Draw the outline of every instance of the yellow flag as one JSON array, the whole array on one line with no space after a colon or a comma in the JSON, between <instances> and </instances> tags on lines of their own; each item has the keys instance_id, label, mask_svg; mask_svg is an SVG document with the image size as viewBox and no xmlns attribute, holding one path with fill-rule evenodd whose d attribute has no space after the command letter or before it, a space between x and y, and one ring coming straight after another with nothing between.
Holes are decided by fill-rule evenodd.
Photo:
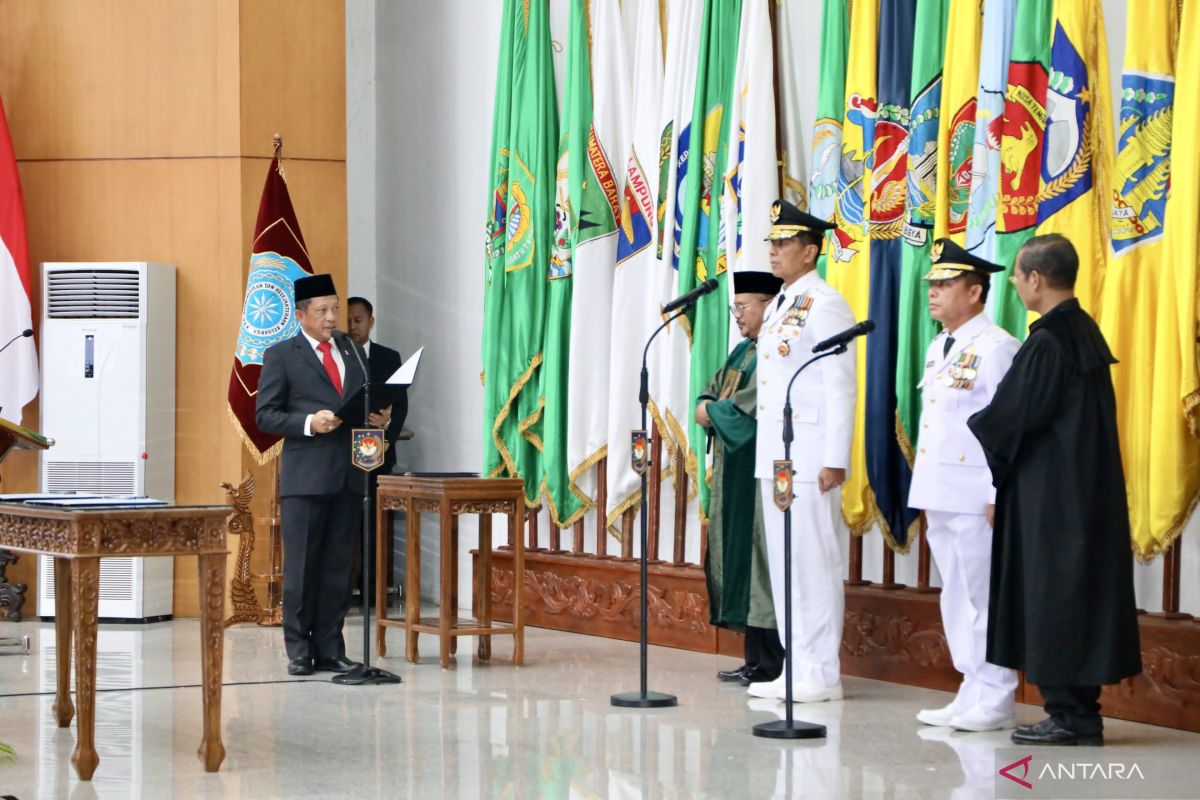
<instances>
[{"instance_id":1,"label":"yellow flag","mask_svg":"<svg viewBox=\"0 0 1200 800\"><path fill-rule=\"evenodd\" d=\"M982 4L975 2L951 2L947 24L945 59L943 71L937 158L937 186L934 228L934 238L951 237L957 244L964 245L970 199L971 180L982 25Z\"/></svg>"},{"instance_id":2,"label":"yellow flag","mask_svg":"<svg viewBox=\"0 0 1200 800\"><path fill-rule=\"evenodd\" d=\"M1183 5L1176 73L1173 134L1171 144L1171 183L1166 212L1163 260L1157 303L1154 309L1153 387L1149 441L1149 536L1142 539L1134 529L1136 551L1145 559L1162 550L1178 535L1200 498L1200 390L1197 293L1200 286L1200 136L1200 3L1189 1Z\"/></svg>"},{"instance_id":3,"label":"yellow flag","mask_svg":"<svg viewBox=\"0 0 1200 800\"><path fill-rule=\"evenodd\" d=\"M829 255L826 260L826 280L845 297L856 319L866 319L869 310L870 246L868 235L868 215L865 204L871 193L865 188L871 186L870 153L872 149L877 105L876 90L877 40L879 0L859 0L851 4L850 44L846 75L845 107L842 136L842 168L838 183L834 221L838 227L833 233ZM863 534L877 522L879 514L868 482L862 414L865 405L867 348L861 345L856 348L858 393L849 472L843 491L843 511L847 524L855 535Z\"/></svg>"},{"instance_id":4,"label":"yellow flag","mask_svg":"<svg viewBox=\"0 0 1200 800\"><path fill-rule=\"evenodd\" d=\"M1104 20L1100 0L1058 0L1055 5L1054 27L1046 106L1048 115L1042 158L1042 179L1039 194L1037 234L1060 233L1070 238L1079 255L1080 267L1075 290L1083 307L1097 317L1109 250L1108 219L1110 214L1112 155L1110 80Z\"/></svg>"},{"instance_id":5,"label":"yellow flag","mask_svg":"<svg viewBox=\"0 0 1200 800\"><path fill-rule=\"evenodd\" d=\"M1135 551L1144 558L1157 551L1169 532L1178 530L1176 515L1183 504L1175 489L1181 485L1172 475L1165 480L1153 451L1156 437L1178 438L1181 421L1166 393L1159 398L1165 407L1155 420L1154 387L1156 309L1166 257L1164 241L1168 185L1172 169L1172 145L1178 29L1178 0L1130 0L1127 27L1110 221L1111 252L1101 296L1099 314L1102 330L1119 363L1113 368L1122 454L1126 477L1131 528Z\"/></svg>"}]
</instances>

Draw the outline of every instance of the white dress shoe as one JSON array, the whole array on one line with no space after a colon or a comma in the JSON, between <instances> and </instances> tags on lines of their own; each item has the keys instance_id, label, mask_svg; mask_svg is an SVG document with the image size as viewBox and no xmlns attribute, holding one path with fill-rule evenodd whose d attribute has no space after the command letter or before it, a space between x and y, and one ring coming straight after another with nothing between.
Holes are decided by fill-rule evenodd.
<instances>
[{"instance_id":1,"label":"white dress shoe","mask_svg":"<svg viewBox=\"0 0 1200 800\"><path fill-rule=\"evenodd\" d=\"M942 727L950 727L956 716L963 713L964 709L962 709L952 702L946 706L938 709L925 709L920 711L916 716L917 720L927 725Z\"/></svg>"},{"instance_id":2,"label":"white dress shoe","mask_svg":"<svg viewBox=\"0 0 1200 800\"><path fill-rule=\"evenodd\" d=\"M955 729L962 731L978 732L997 731L1015 727L1015 720L1012 712L998 712L977 706L954 717L950 725Z\"/></svg>"},{"instance_id":3,"label":"white dress shoe","mask_svg":"<svg viewBox=\"0 0 1200 800\"><path fill-rule=\"evenodd\" d=\"M815 703L827 701L839 701L843 699L843 688L839 684L832 687L820 688L809 685L802 685L793 688L792 703ZM786 697L781 686L779 698L786 702Z\"/></svg>"},{"instance_id":4,"label":"white dress shoe","mask_svg":"<svg viewBox=\"0 0 1200 800\"><path fill-rule=\"evenodd\" d=\"M772 681L766 682L752 683L747 689L747 694L753 697L777 700L783 696L784 680L782 677Z\"/></svg>"},{"instance_id":5,"label":"white dress shoe","mask_svg":"<svg viewBox=\"0 0 1200 800\"><path fill-rule=\"evenodd\" d=\"M751 711L772 713L780 718L783 718L785 708L777 698L755 698L747 701L747 706Z\"/></svg>"}]
</instances>

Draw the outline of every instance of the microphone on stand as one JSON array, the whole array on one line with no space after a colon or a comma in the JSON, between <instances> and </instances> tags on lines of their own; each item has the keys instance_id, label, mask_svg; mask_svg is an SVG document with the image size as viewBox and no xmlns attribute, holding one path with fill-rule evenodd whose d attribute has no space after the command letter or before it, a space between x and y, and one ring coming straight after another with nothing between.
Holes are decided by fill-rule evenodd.
<instances>
[{"instance_id":1,"label":"microphone on stand","mask_svg":"<svg viewBox=\"0 0 1200 800\"><path fill-rule=\"evenodd\" d=\"M34 336L34 331L31 329L26 329L11 339L0 348L0 353L7 349L11 344L21 338L28 338Z\"/></svg>"},{"instance_id":2,"label":"microphone on stand","mask_svg":"<svg viewBox=\"0 0 1200 800\"><path fill-rule=\"evenodd\" d=\"M696 302L699 298L712 292L720 288L716 279L710 279L702 283L692 290L680 296L664 305L661 310L663 314L668 314L678 309L689 306Z\"/></svg>"},{"instance_id":3,"label":"microphone on stand","mask_svg":"<svg viewBox=\"0 0 1200 800\"><path fill-rule=\"evenodd\" d=\"M875 323L871 320L865 320L819 343L813 347L812 353L818 353L847 344L855 338L868 334L876 328Z\"/></svg>"}]
</instances>

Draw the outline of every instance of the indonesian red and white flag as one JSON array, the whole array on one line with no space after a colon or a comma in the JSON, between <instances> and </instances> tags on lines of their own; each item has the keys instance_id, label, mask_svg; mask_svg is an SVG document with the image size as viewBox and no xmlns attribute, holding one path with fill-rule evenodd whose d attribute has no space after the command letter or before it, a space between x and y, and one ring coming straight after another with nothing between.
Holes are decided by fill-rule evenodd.
<instances>
[{"instance_id":1,"label":"indonesian red and white flag","mask_svg":"<svg viewBox=\"0 0 1200 800\"><path fill-rule=\"evenodd\" d=\"M23 331L32 328L32 282L29 262L24 207L17 165L2 102L0 99L0 347L17 337L0 355L0 416L20 425L24 406L36 396L39 383L37 353L33 338L20 338Z\"/></svg>"}]
</instances>

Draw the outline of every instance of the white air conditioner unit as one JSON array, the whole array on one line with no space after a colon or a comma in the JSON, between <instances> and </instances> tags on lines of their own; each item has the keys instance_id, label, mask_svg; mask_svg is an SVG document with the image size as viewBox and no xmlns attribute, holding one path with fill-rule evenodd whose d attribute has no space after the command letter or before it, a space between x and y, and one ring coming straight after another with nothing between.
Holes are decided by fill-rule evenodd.
<instances>
[{"instance_id":1,"label":"white air conditioner unit","mask_svg":"<svg viewBox=\"0 0 1200 800\"><path fill-rule=\"evenodd\" d=\"M55 446L41 454L41 492L77 492L107 495L144 495L173 503L175 492L175 274L172 266L142 262L43 263L42 290L40 429L55 440ZM101 560L99 617L143 622L168 618L172 613L173 557L109 558ZM52 558L39 559L38 615L54 616L54 587Z\"/></svg>"}]
</instances>

